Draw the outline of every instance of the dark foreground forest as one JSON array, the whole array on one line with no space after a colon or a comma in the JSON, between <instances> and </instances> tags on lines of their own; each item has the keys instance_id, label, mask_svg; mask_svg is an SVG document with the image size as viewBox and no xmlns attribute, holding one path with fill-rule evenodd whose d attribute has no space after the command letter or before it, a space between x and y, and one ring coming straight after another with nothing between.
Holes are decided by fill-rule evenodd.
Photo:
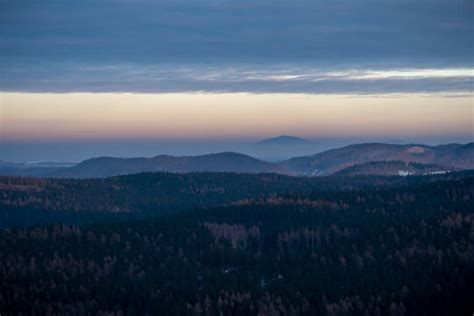
<instances>
[{"instance_id":1,"label":"dark foreground forest","mask_svg":"<svg viewBox=\"0 0 474 316\"><path fill-rule=\"evenodd\" d=\"M467 174L428 180L420 177L409 180L387 179L382 186L369 185L373 179L363 185L349 186L350 178L326 179L326 184L303 192L275 193L237 200L194 211L159 216L154 219L83 225L53 225L11 228L0 231L0 311L1 315L242 315L471 315L474 308L474 176ZM338 190L333 181L340 181L343 188Z\"/></svg>"}]
</instances>

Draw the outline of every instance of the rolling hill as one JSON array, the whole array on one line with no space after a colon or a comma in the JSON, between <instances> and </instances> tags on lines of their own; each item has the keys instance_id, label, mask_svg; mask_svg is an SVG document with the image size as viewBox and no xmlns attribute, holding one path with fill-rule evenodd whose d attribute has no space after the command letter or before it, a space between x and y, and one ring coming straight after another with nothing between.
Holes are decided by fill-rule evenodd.
<instances>
[{"instance_id":1,"label":"rolling hill","mask_svg":"<svg viewBox=\"0 0 474 316\"><path fill-rule=\"evenodd\" d=\"M357 176L366 175L389 176L423 175L436 174L442 174L454 171L457 169L433 164L426 164L398 161L375 161L348 167L337 172L333 175L342 176Z\"/></svg>"},{"instance_id":2,"label":"rolling hill","mask_svg":"<svg viewBox=\"0 0 474 316\"><path fill-rule=\"evenodd\" d=\"M238 153L226 152L194 156L181 156L161 155L150 158L128 158L102 157L89 159L70 167L21 167L11 164L4 164L0 166L0 175L17 176L27 176L57 178L99 178L148 172L165 172L178 173L201 172L269 173L274 173L299 176L323 176L335 174L342 175L395 175L422 174L432 172L465 170L474 168L474 143L463 144L453 144L434 146L412 144L408 145L377 143L367 143L351 145L318 153L313 155L296 157L280 162L269 162ZM279 153L283 151L297 153L291 149L298 147L283 145L288 142L295 144L305 140L288 136L281 136L264 142L270 148L276 148ZM282 144L275 147L271 144Z\"/></svg>"},{"instance_id":3,"label":"rolling hill","mask_svg":"<svg viewBox=\"0 0 474 316\"><path fill-rule=\"evenodd\" d=\"M181 157L166 155L162 155L151 158L121 158L103 157L90 159L70 168L60 170L53 176L64 178L98 178L146 172L170 172L177 173L200 172L225 172L248 173L290 173L285 167L238 153L226 152L220 153L195 156L185 156Z\"/></svg>"},{"instance_id":4,"label":"rolling hill","mask_svg":"<svg viewBox=\"0 0 474 316\"><path fill-rule=\"evenodd\" d=\"M397 161L406 163L429 164L439 165L443 170L460 169L474 169L474 143L470 143L465 145L457 144L452 144L436 146L418 145L402 145L378 143L361 144L351 145L337 149L330 150L313 155L293 158L283 162L280 165L285 167L295 174L304 175L328 175L336 173L346 168L371 162L390 161Z\"/></svg>"}]
</instances>

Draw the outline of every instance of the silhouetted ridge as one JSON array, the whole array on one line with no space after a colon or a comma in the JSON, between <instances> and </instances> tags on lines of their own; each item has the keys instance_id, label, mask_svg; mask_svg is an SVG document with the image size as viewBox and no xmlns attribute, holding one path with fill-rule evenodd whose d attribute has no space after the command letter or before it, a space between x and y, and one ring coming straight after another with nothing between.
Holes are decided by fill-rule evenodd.
<instances>
[{"instance_id":1,"label":"silhouetted ridge","mask_svg":"<svg viewBox=\"0 0 474 316\"><path fill-rule=\"evenodd\" d=\"M161 155L151 158L120 158L104 157L89 159L77 165L67 169L59 171L55 176L59 177L82 178L97 178L145 172L172 172L176 173L197 172L227 172L250 173L287 173L284 167L257 159L243 154L230 152L224 152L195 156L181 156Z\"/></svg>"}]
</instances>

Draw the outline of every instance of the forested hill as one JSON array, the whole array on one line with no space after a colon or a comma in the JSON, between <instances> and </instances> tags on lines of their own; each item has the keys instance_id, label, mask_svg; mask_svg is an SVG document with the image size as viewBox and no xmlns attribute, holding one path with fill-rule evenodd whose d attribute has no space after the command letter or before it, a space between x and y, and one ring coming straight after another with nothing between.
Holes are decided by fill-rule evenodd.
<instances>
[{"instance_id":1,"label":"forested hill","mask_svg":"<svg viewBox=\"0 0 474 316\"><path fill-rule=\"evenodd\" d=\"M229 205L164 216L154 220L87 226L56 225L44 227L20 228L0 231L0 311L6 315L58 314L129 315L428 315L471 315L474 308L474 180L473 176L445 181L427 182L414 177L402 185L365 188L350 191L324 190L302 193L280 194L235 202ZM134 181L169 176L147 174L132 178L118 178L114 181Z\"/></svg>"},{"instance_id":2,"label":"forested hill","mask_svg":"<svg viewBox=\"0 0 474 316\"><path fill-rule=\"evenodd\" d=\"M89 159L75 166L59 170L50 176L64 178L98 178L147 172L172 172L176 173L199 172L228 172L251 173L291 173L281 166L242 154L230 152L219 153L196 156L183 156L183 157L167 155L162 155L151 158L121 158L105 157Z\"/></svg>"},{"instance_id":3,"label":"forested hill","mask_svg":"<svg viewBox=\"0 0 474 316\"><path fill-rule=\"evenodd\" d=\"M281 162L281 165L287 168L296 174L315 175L330 175L349 167L366 164L372 162L383 162L387 163L392 161L403 162L406 164L415 163L420 167L424 164L429 166L437 165L439 170L450 171L464 169L474 169L474 143L462 144L452 144L433 146L418 144L413 144L401 145L381 143L368 143L364 144L355 144L318 153L314 155L294 158ZM407 171L406 166L401 166L400 171ZM368 174L389 174L389 172L380 172Z\"/></svg>"},{"instance_id":4,"label":"forested hill","mask_svg":"<svg viewBox=\"0 0 474 316\"><path fill-rule=\"evenodd\" d=\"M292 158L286 161L270 162L233 152L225 152L194 156L181 156L161 155L149 158L140 157L134 158L101 157L88 159L75 165L53 163L39 164L4 163L0 162L0 175L11 176L25 176L59 178L102 178L120 175L126 175L147 172L171 172L178 173L201 172L271 173L304 176L322 176L333 175L339 172L353 174L378 175L393 175L409 173L422 174L424 169L430 172L469 170L474 168L474 143L432 146L417 144L400 145L380 143L364 143L351 145L318 153L313 155ZM285 156L289 153L296 154L302 141L304 147L311 147L313 143L287 136L283 136L275 139L267 140L257 146L273 150L273 157ZM273 146L279 144L291 147L285 149Z\"/></svg>"},{"instance_id":5,"label":"forested hill","mask_svg":"<svg viewBox=\"0 0 474 316\"><path fill-rule=\"evenodd\" d=\"M376 161L352 166L341 170L335 173L335 175L342 176L365 175L395 176L417 175L440 174L451 172L455 168L431 164L408 163L401 161Z\"/></svg>"},{"instance_id":6,"label":"forested hill","mask_svg":"<svg viewBox=\"0 0 474 316\"><path fill-rule=\"evenodd\" d=\"M252 199L265 196L285 193L358 190L374 187L400 186L437 181L444 181L474 176L474 172L462 172L443 175L434 175L415 177L323 177L317 178L293 177L276 174L191 173L187 174L155 173L148 173L100 179L46 179L7 177L0 177L0 227L60 222L72 223L100 221L113 218L120 219L128 219L148 217L170 212L176 212L227 204L246 199Z\"/></svg>"}]
</instances>

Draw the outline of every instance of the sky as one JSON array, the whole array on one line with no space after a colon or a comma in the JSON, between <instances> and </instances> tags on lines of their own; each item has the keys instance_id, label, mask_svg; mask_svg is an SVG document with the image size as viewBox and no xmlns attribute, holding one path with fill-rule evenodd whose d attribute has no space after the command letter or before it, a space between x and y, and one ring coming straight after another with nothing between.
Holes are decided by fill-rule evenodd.
<instances>
[{"instance_id":1,"label":"sky","mask_svg":"<svg viewBox=\"0 0 474 316\"><path fill-rule=\"evenodd\" d=\"M50 159L85 159L89 155L141 156L164 153L179 154L196 154L208 151L237 150L262 156L247 146L263 138L287 134L313 139L328 146L355 141L412 141L429 143L468 142L474 139L474 106L473 91L474 69L474 2L467 0L294 0L290 1L268 0L170 0L144 1L114 0L12 1L0 0L0 160L20 161Z\"/></svg>"}]
</instances>

